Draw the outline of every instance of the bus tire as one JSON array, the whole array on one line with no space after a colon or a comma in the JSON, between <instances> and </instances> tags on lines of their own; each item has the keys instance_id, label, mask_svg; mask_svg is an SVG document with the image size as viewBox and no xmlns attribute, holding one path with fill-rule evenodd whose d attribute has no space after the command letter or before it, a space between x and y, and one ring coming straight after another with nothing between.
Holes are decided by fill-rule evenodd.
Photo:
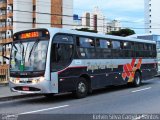
<instances>
[{"instance_id":1,"label":"bus tire","mask_svg":"<svg viewBox=\"0 0 160 120\"><path fill-rule=\"evenodd\" d=\"M141 84L141 76L140 72L137 71L135 74L133 84L134 87L139 87Z\"/></svg>"},{"instance_id":2,"label":"bus tire","mask_svg":"<svg viewBox=\"0 0 160 120\"><path fill-rule=\"evenodd\" d=\"M86 97L88 93L88 85L86 79L82 78L80 78L76 84L76 91L74 93L75 97L79 99L82 98Z\"/></svg>"}]
</instances>

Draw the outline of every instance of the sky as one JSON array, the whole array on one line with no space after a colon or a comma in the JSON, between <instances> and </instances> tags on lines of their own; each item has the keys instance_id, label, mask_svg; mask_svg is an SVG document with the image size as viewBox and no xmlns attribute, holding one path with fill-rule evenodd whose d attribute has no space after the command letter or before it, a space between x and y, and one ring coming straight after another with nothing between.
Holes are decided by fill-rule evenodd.
<instances>
[{"instance_id":1,"label":"sky","mask_svg":"<svg viewBox=\"0 0 160 120\"><path fill-rule=\"evenodd\" d=\"M107 19L112 20L116 19L121 21L122 27L127 27L134 30L137 34L141 34L144 33L144 0L74 0L74 14L78 14L80 17L85 12L89 12L93 11L94 7L98 6L99 8Z\"/></svg>"}]
</instances>

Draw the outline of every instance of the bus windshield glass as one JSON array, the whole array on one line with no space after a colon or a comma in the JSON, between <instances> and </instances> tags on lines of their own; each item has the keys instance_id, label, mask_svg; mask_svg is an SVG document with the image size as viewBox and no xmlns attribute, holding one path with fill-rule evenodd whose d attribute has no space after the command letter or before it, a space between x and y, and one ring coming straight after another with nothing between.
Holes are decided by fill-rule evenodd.
<instances>
[{"instance_id":1,"label":"bus windshield glass","mask_svg":"<svg viewBox=\"0 0 160 120\"><path fill-rule=\"evenodd\" d=\"M45 69L47 53L48 43L49 43L48 40L36 40L34 41L29 41L25 42L19 41L13 43L12 48L11 57L10 70L13 71L44 71Z\"/></svg>"}]
</instances>

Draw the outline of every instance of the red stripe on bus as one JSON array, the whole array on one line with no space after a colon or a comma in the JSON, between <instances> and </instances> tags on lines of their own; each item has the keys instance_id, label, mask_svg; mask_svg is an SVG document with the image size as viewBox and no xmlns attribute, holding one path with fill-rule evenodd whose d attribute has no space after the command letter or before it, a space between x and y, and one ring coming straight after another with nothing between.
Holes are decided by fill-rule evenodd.
<instances>
[{"instance_id":1,"label":"red stripe on bus","mask_svg":"<svg viewBox=\"0 0 160 120\"><path fill-rule=\"evenodd\" d=\"M140 68L142 64L142 59L140 59L139 58L138 63L136 67L137 69L141 69Z\"/></svg>"},{"instance_id":2,"label":"red stripe on bus","mask_svg":"<svg viewBox=\"0 0 160 120\"><path fill-rule=\"evenodd\" d=\"M133 59L131 63L131 67L133 68L135 64L136 60L137 59Z\"/></svg>"},{"instance_id":3,"label":"red stripe on bus","mask_svg":"<svg viewBox=\"0 0 160 120\"><path fill-rule=\"evenodd\" d=\"M130 73L126 65L124 65L124 70L128 77L129 75L130 77Z\"/></svg>"}]
</instances>

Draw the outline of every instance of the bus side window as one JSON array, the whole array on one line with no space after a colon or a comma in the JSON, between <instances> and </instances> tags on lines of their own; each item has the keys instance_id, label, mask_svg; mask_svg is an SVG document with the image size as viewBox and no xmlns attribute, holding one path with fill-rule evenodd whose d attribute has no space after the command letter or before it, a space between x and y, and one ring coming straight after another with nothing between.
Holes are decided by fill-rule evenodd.
<instances>
[{"instance_id":1,"label":"bus side window","mask_svg":"<svg viewBox=\"0 0 160 120\"><path fill-rule=\"evenodd\" d=\"M113 50L114 49L120 49L121 48L120 43L120 41L112 41Z\"/></svg>"},{"instance_id":2,"label":"bus side window","mask_svg":"<svg viewBox=\"0 0 160 120\"><path fill-rule=\"evenodd\" d=\"M123 45L123 49L132 49L132 43L130 42L124 42Z\"/></svg>"},{"instance_id":3,"label":"bus side window","mask_svg":"<svg viewBox=\"0 0 160 120\"><path fill-rule=\"evenodd\" d=\"M99 39L95 42L97 43L97 47L100 48L110 48L111 44L110 41L103 39Z\"/></svg>"},{"instance_id":4,"label":"bus side window","mask_svg":"<svg viewBox=\"0 0 160 120\"><path fill-rule=\"evenodd\" d=\"M123 43L123 47L124 57L127 58L131 57L135 57L134 50L134 42L124 41Z\"/></svg>"},{"instance_id":5,"label":"bus side window","mask_svg":"<svg viewBox=\"0 0 160 120\"><path fill-rule=\"evenodd\" d=\"M86 47L91 48L95 47L95 45L94 40L90 38L80 37L79 40L80 47Z\"/></svg>"},{"instance_id":6,"label":"bus side window","mask_svg":"<svg viewBox=\"0 0 160 120\"><path fill-rule=\"evenodd\" d=\"M97 46L96 51L96 55L97 53L96 57L99 58L100 58L104 59L111 58L111 48L110 50L111 46L111 41L106 39L97 39L96 42L96 48Z\"/></svg>"},{"instance_id":7,"label":"bus side window","mask_svg":"<svg viewBox=\"0 0 160 120\"><path fill-rule=\"evenodd\" d=\"M112 57L115 58L120 58L121 56L121 48L120 41L114 41L113 39L112 44Z\"/></svg>"},{"instance_id":8,"label":"bus side window","mask_svg":"<svg viewBox=\"0 0 160 120\"><path fill-rule=\"evenodd\" d=\"M95 40L93 38L85 37L77 37L77 43L76 41L78 48L77 47L78 56L81 58L94 58L95 56Z\"/></svg>"}]
</instances>

